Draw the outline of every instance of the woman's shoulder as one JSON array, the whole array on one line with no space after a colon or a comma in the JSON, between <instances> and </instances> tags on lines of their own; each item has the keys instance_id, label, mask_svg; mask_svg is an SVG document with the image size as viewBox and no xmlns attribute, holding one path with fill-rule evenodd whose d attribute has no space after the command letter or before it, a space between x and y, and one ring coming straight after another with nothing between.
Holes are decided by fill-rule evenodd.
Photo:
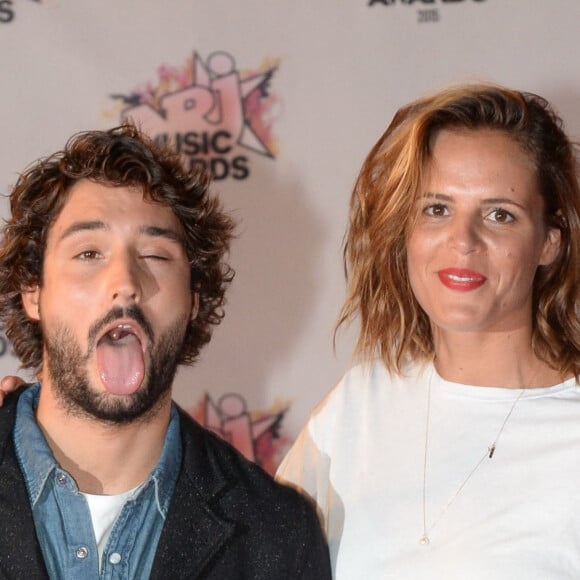
<instances>
[{"instance_id":1,"label":"woman's shoulder","mask_svg":"<svg viewBox=\"0 0 580 580\"><path fill-rule=\"evenodd\" d=\"M376 359L369 362L360 363L353 366L345 373L339 381L322 399L314 409L311 417L312 421L323 421L328 417L335 421L338 416L345 415L362 414L365 408L372 408L400 392L410 389L422 381L431 365L411 364L407 365L401 373L390 372L380 360Z\"/></svg>"},{"instance_id":2,"label":"woman's shoulder","mask_svg":"<svg viewBox=\"0 0 580 580\"><path fill-rule=\"evenodd\" d=\"M373 359L372 361L356 364L349 369L329 394L334 392L341 393L349 393L354 389L355 394L362 389L373 390L384 390L396 386L404 386L408 384L413 384L420 380L432 365L428 364L410 363L406 365L400 372L389 371L380 359Z\"/></svg>"}]
</instances>

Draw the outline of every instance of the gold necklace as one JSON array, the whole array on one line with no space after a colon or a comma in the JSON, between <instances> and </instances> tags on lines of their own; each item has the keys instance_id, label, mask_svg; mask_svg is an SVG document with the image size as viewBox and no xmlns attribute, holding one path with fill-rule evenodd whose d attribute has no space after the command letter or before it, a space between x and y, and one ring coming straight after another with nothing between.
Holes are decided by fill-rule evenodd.
<instances>
[{"instance_id":1,"label":"gold necklace","mask_svg":"<svg viewBox=\"0 0 580 580\"><path fill-rule=\"evenodd\" d=\"M470 472L447 502L436 519L428 527L426 520L426 500L427 478L427 464L429 441L430 413L431 399L431 386L433 374L436 372L434 366L429 379L428 387L427 408L427 413L425 435L424 457L423 470L423 495L422 499L423 509L423 533L419 540L419 544L427 546L430 542L429 534L441 520L444 516L449 508L484 461L486 458L492 459L496 450L497 444L503 432L505 427L517 404L523 396L525 389L521 389L519 394L514 400L500 428L491 444Z\"/></svg>"}]
</instances>

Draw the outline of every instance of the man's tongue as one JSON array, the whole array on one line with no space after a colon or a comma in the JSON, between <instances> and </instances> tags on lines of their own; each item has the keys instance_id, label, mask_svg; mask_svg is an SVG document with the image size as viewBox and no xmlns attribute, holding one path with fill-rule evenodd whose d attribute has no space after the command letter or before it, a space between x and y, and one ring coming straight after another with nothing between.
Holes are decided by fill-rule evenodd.
<instances>
[{"instance_id":1,"label":"man's tongue","mask_svg":"<svg viewBox=\"0 0 580 580\"><path fill-rule=\"evenodd\" d=\"M97 346L97 362L99 375L104 386L110 393L117 395L128 395L133 393L140 387L144 374L144 364L143 353L140 341L134 334L117 329L102 337Z\"/></svg>"}]
</instances>

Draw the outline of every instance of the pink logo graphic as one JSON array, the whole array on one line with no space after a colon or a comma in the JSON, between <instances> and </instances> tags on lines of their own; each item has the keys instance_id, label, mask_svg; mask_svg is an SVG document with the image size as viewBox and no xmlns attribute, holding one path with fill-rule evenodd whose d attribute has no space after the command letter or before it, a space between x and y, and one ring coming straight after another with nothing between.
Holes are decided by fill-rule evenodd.
<instances>
[{"instance_id":1,"label":"pink logo graphic","mask_svg":"<svg viewBox=\"0 0 580 580\"><path fill-rule=\"evenodd\" d=\"M228 178L245 179L250 175L250 161L247 154L255 154L273 158L276 146L272 131L277 99L269 93L270 82L276 70L276 64L265 63L259 70L244 73L238 70L234 58L229 54L221 51L212 53L204 62L196 52L192 59L182 68L163 65L158 69L159 83L155 85L149 83L132 91L130 95L111 95L127 106L120 113L121 120L131 119L158 141L171 143L181 153L190 170L200 165L210 171L216 180Z\"/></svg>"},{"instance_id":2,"label":"pink logo graphic","mask_svg":"<svg viewBox=\"0 0 580 580\"><path fill-rule=\"evenodd\" d=\"M287 437L281 436L279 432L287 407L276 405L268 411L249 412L244 398L238 394L232 393L223 396L215 403L208 394L190 413L202 425L233 445L248 459L256 462L269 473L273 475L284 454L291 442Z\"/></svg>"}]
</instances>

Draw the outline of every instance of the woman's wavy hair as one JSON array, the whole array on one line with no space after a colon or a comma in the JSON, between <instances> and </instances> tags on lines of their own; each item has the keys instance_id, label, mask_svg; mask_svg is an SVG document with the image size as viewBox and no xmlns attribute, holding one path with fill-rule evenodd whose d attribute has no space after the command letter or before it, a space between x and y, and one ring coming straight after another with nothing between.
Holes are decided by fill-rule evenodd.
<instances>
[{"instance_id":1,"label":"woman's wavy hair","mask_svg":"<svg viewBox=\"0 0 580 580\"><path fill-rule=\"evenodd\" d=\"M219 324L223 316L224 293L233 277L233 270L224 262L233 233L234 223L224 212L218 200L209 193L210 177L204 171L187 172L174 149L158 145L133 125L127 124L107 131L88 131L72 136L63 150L36 162L21 174L10 195L11 218L5 222L0 250L0 322L24 368L40 370L42 366L43 338L39 322L29 319L23 308L21 292L42 284L43 263L48 233L63 207L73 184L85 179L108 186L134 188L143 191L143 198L170 207L182 224L186 254L190 262L190 289L199 295L199 311L197 317L189 323L180 359L180 364L192 364L202 347L211 339L212 325Z\"/></svg>"},{"instance_id":2,"label":"woman's wavy hair","mask_svg":"<svg viewBox=\"0 0 580 580\"><path fill-rule=\"evenodd\" d=\"M573 373L578 378L580 371L580 288L579 271L580 249L580 200L577 146L570 141L562 129L563 123L543 97L488 84L469 84L450 88L407 105L399 110L364 162L351 197L349 222L345 238L344 261L348 291L337 325L359 318L360 330L354 354L365 361L379 356L389 371L401 373L409 360L428 361L435 355L429 318L419 305L412 292L407 269L406 243L414 221L416 201L420 191L424 169L430 158L433 138L440 130L470 130L487 129L501 131L515 140L529 156L535 167L540 192L544 200L546 226L561 230L561 248L559 254L552 264L539 267L535 276L533 294L533 350L540 358L565 374Z\"/></svg>"}]
</instances>

